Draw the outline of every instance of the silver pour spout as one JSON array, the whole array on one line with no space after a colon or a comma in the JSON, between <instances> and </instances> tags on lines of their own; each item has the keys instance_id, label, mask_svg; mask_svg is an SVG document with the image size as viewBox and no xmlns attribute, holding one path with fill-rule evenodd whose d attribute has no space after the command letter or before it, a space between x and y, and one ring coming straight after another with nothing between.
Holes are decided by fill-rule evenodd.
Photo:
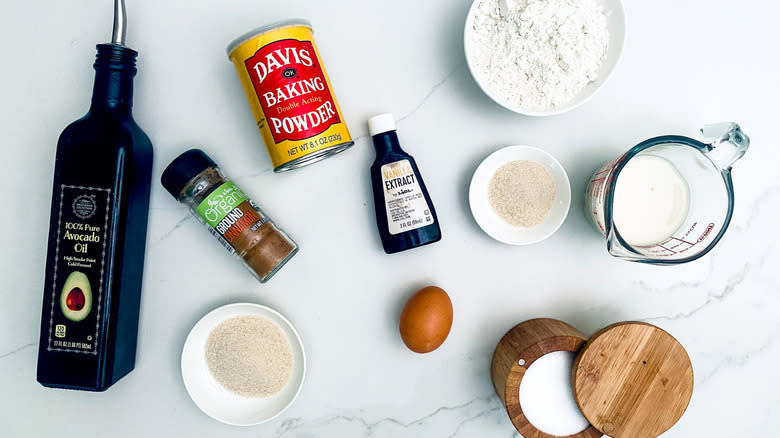
<instances>
[{"instance_id":1,"label":"silver pour spout","mask_svg":"<svg viewBox=\"0 0 780 438\"><path fill-rule=\"evenodd\" d=\"M114 0L114 19L112 39L112 44L124 46L126 34L126 12L124 0Z\"/></svg>"}]
</instances>

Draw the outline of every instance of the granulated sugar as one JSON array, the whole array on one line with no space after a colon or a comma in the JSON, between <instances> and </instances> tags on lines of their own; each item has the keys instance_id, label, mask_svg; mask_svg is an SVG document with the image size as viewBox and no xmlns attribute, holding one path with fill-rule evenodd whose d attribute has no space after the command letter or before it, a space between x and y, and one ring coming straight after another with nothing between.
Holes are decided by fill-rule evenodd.
<instances>
[{"instance_id":1,"label":"granulated sugar","mask_svg":"<svg viewBox=\"0 0 780 438\"><path fill-rule=\"evenodd\" d=\"M278 325L267 318L255 316L239 316L225 320L212 330L207 340L205 355L208 368L218 383L230 391L246 397L265 397L279 392L287 383L292 373L293 358L290 344Z\"/></svg>"},{"instance_id":2,"label":"granulated sugar","mask_svg":"<svg viewBox=\"0 0 780 438\"><path fill-rule=\"evenodd\" d=\"M512 106L532 110L549 110L568 103L591 82L595 80L607 52L609 37L606 14L599 0L481 0L476 10L469 39L466 43L469 50L472 70L489 93Z\"/></svg>"},{"instance_id":3,"label":"granulated sugar","mask_svg":"<svg viewBox=\"0 0 780 438\"><path fill-rule=\"evenodd\" d=\"M546 167L538 163L527 160L518 160L509 162L498 168L492 177L489 184L489 203L497 215L510 225L520 227L532 227L542 222L553 206L556 194L556 187L554 179Z\"/></svg>"}]
</instances>

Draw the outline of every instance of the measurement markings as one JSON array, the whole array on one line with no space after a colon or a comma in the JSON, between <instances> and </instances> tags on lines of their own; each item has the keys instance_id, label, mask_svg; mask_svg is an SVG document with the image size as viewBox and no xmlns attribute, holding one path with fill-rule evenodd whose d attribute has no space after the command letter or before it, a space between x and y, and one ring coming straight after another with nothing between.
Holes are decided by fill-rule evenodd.
<instances>
[{"instance_id":1,"label":"measurement markings","mask_svg":"<svg viewBox=\"0 0 780 438\"><path fill-rule=\"evenodd\" d=\"M684 243L688 244L692 246L696 244L674 237L672 237L670 238L681 242Z\"/></svg>"}]
</instances>

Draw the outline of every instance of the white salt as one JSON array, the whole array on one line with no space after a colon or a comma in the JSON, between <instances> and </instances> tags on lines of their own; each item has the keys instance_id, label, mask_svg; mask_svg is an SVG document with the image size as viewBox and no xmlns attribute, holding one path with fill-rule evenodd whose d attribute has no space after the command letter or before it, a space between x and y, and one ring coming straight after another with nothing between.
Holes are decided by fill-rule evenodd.
<instances>
[{"instance_id":1,"label":"white salt","mask_svg":"<svg viewBox=\"0 0 780 438\"><path fill-rule=\"evenodd\" d=\"M560 436L572 435L584 430L588 427L589 423L577 406L571 385L572 375L572 368L575 358L575 353L566 351L557 351L544 355L532 363L525 373L519 389L520 406L531 424L541 431L551 435Z\"/></svg>"}]
</instances>

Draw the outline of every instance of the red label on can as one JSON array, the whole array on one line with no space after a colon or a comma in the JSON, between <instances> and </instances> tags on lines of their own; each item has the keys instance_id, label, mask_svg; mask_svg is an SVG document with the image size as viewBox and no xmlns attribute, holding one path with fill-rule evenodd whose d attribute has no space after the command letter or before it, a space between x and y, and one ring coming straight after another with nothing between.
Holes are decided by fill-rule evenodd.
<instances>
[{"instance_id":1,"label":"red label on can","mask_svg":"<svg viewBox=\"0 0 780 438\"><path fill-rule=\"evenodd\" d=\"M286 140L302 140L320 134L333 125L341 122L334 100L313 46L312 42L287 39L274 42L262 47L251 57L245 60L245 65L248 71L271 133L276 143Z\"/></svg>"}]
</instances>

